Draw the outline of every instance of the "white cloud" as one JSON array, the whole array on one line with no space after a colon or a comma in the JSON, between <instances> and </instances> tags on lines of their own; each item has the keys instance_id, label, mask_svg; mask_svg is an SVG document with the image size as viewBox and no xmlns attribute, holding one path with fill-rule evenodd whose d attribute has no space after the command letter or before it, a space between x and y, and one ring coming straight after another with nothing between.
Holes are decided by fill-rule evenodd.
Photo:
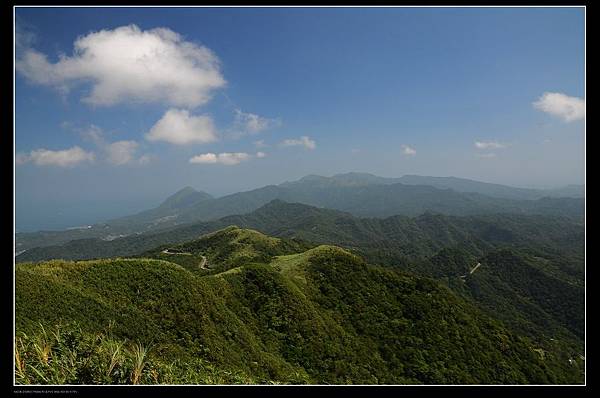
<instances>
[{"instance_id":1,"label":"white cloud","mask_svg":"<svg viewBox=\"0 0 600 398\"><path fill-rule=\"evenodd\" d=\"M41 149L34 150L27 154L20 153L16 155L16 164L22 164L31 162L39 166L50 166L69 167L86 161L93 162L95 158L94 152L88 152L77 146L75 146L69 149L54 151L53 150Z\"/></svg>"},{"instance_id":2,"label":"white cloud","mask_svg":"<svg viewBox=\"0 0 600 398\"><path fill-rule=\"evenodd\" d=\"M568 96L562 93L545 92L537 101L533 102L534 108L558 117L567 122L583 119L585 115L585 101L581 98Z\"/></svg>"},{"instance_id":3,"label":"white cloud","mask_svg":"<svg viewBox=\"0 0 600 398\"><path fill-rule=\"evenodd\" d=\"M481 149L502 149L507 147L507 145L505 144L500 143L496 141L487 141L489 142L476 141L474 145L475 145L476 148Z\"/></svg>"},{"instance_id":4,"label":"white cloud","mask_svg":"<svg viewBox=\"0 0 600 398\"><path fill-rule=\"evenodd\" d=\"M316 148L316 142L308 137L309 136L303 136L298 139L287 139L282 142L281 145L282 146L286 147L291 146L303 146L307 149L312 150Z\"/></svg>"},{"instance_id":5,"label":"white cloud","mask_svg":"<svg viewBox=\"0 0 600 398\"><path fill-rule=\"evenodd\" d=\"M34 43L36 39L36 36L31 30L33 27L24 22L20 17L16 15L15 20L15 50L18 55L25 49L29 49Z\"/></svg>"},{"instance_id":6,"label":"white cloud","mask_svg":"<svg viewBox=\"0 0 600 398\"><path fill-rule=\"evenodd\" d=\"M260 151L256 153L256 157L259 158L264 158L266 157L266 153L262 152L260 152Z\"/></svg>"},{"instance_id":7,"label":"white cloud","mask_svg":"<svg viewBox=\"0 0 600 398\"><path fill-rule=\"evenodd\" d=\"M253 135L274 127L281 125L281 121L278 119L272 119L260 116L255 114L242 112L240 109L235 109L235 117L233 125L233 136L240 137L246 135Z\"/></svg>"},{"instance_id":8,"label":"white cloud","mask_svg":"<svg viewBox=\"0 0 600 398\"><path fill-rule=\"evenodd\" d=\"M42 85L53 86L65 92L76 83L92 83L91 92L82 100L92 105L109 106L124 102L161 102L174 106L194 108L209 101L214 90L223 87L226 83L221 74L219 60L208 48L186 41L178 33L166 28L159 28L143 31L135 25L129 25L110 30L102 30L79 37L74 43L73 56L61 55L56 63L50 62L45 54L31 48L25 49L16 61L16 70L32 82Z\"/></svg>"},{"instance_id":9,"label":"white cloud","mask_svg":"<svg viewBox=\"0 0 600 398\"><path fill-rule=\"evenodd\" d=\"M22 153L17 153L15 156L15 161L16 165L21 165L27 163L29 160L29 155Z\"/></svg>"},{"instance_id":10,"label":"white cloud","mask_svg":"<svg viewBox=\"0 0 600 398\"><path fill-rule=\"evenodd\" d=\"M217 164L217 163L225 165L236 165L244 161L249 160L252 156L246 153L222 153L218 154L210 153L205 153L192 157L189 161L190 163L205 164Z\"/></svg>"},{"instance_id":11,"label":"white cloud","mask_svg":"<svg viewBox=\"0 0 600 398\"><path fill-rule=\"evenodd\" d=\"M134 141L130 141L124 140L120 141L114 142L106 146L107 160L111 163L117 165L121 165L126 164L134 160L135 154L139 144Z\"/></svg>"},{"instance_id":12,"label":"white cloud","mask_svg":"<svg viewBox=\"0 0 600 398\"><path fill-rule=\"evenodd\" d=\"M106 161L111 164L120 166L126 164L131 163L137 160L141 164L147 164L149 160L148 155L144 155L137 159L136 158L136 153L139 147L139 143L133 140L122 140L114 142L108 142L105 138L105 134L101 128L93 124L84 129L78 129L80 132L83 138L92 142L96 145L103 154Z\"/></svg>"},{"instance_id":13,"label":"white cloud","mask_svg":"<svg viewBox=\"0 0 600 398\"><path fill-rule=\"evenodd\" d=\"M153 141L164 141L178 145L183 145L193 143L209 143L217 140L217 135L215 127L211 117L204 115L196 116L190 115L187 110L173 109L169 109L163 116L150 130L146 135L146 139Z\"/></svg>"},{"instance_id":14,"label":"white cloud","mask_svg":"<svg viewBox=\"0 0 600 398\"><path fill-rule=\"evenodd\" d=\"M218 162L218 156L213 153L208 153L204 154L196 155L189 160L190 163L198 163L213 164Z\"/></svg>"},{"instance_id":15,"label":"white cloud","mask_svg":"<svg viewBox=\"0 0 600 398\"><path fill-rule=\"evenodd\" d=\"M107 144L104 138L104 134L101 128L93 124L84 129L75 129L80 132L81 136L86 140L92 141L95 144L99 146L103 146Z\"/></svg>"},{"instance_id":16,"label":"white cloud","mask_svg":"<svg viewBox=\"0 0 600 398\"><path fill-rule=\"evenodd\" d=\"M410 147L411 146L403 145L402 146L403 154L407 155L408 156L412 156L416 155L416 151L415 149Z\"/></svg>"}]
</instances>

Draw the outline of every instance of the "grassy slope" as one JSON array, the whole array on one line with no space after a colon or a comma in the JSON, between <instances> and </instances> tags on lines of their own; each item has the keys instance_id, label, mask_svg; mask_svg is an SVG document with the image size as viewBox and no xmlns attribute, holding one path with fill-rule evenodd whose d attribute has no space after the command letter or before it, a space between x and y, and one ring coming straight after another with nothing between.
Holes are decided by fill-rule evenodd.
<instances>
[{"instance_id":1,"label":"grassy slope","mask_svg":"<svg viewBox=\"0 0 600 398\"><path fill-rule=\"evenodd\" d=\"M86 336L101 332L112 321L111 334L96 347L98 369L102 369L104 347L119 341L153 347L147 357L150 362L140 382L163 382L208 383L220 380L225 382L400 383L550 383L581 382L578 367L564 365L567 361L548 351L542 361L532 341L515 335L433 280L366 265L361 258L333 246L321 246L307 250L296 242L270 238L253 231L229 229L179 247L191 252L208 256L215 269L205 273L194 272L174 263L152 259L121 259L74 262L55 261L37 264L19 264L16 269L17 289L17 330L28 335L36 333L38 321L46 325L77 320ZM112 375L88 368L77 380L120 383L132 381L121 373L132 369L125 358L120 375ZM44 375L52 374L53 360L42 364L32 345L25 347L22 355ZM39 378L30 370L26 375L40 382ZM59 363L61 350L52 353ZM90 357L89 352L82 350L79 355Z\"/></svg>"}]
</instances>

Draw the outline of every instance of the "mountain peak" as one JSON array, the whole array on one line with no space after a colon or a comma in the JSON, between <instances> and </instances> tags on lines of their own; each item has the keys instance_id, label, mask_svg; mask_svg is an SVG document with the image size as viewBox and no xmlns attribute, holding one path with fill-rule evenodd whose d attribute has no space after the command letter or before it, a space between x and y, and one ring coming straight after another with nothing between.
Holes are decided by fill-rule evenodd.
<instances>
[{"instance_id":1,"label":"mountain peak","mask_svg":"<svg viewBox=\"0 0 600 398\"><path fill-rule=\"evenodd\" d=\"M397 179L380 177L372 174L359 172L350 172L346 173L338 174L328 177L313 174L305 176L295 181L282 184L284 186L290 186L306 184L325 186L359 186L375 184L378 185L395 183Z\"/></svg>"},{"instance_id":2,"label":"mountain peak","mask_svg":"<svg viewBox=\"0 0 600 398\"><path fill-rule=\"evenodd\" d=\"M189 207L201 201L213 199L211 195L205 192L199 191L189 186L186 186L169 197L159 206L162 208L171 208L176 209Z\"/></svg>"},{"instance_id":3,"label":"mountain peak","mask_svg":"<svg viewBox=\"0 0 600 398\"><path fill-rule=\"evenodd\" d=\"M396 178L389 178L377 176L369 173L357 172L348 172L350 173L337 174L330 178L339 183L346 185L371 185L369 184L384 185L390 184L398 182Z\"/></svg>"},{"instance_id":4,"label":"mountain peak","mask_svg":"<svg viewBox=\"0 0 600 398\"><path fill-rule=\"evenodd\" d=\"M298 182L319 181L321 181L329 179L327 177L313 174L309 174L311 175L307 175L298 180Z\"/></svg>"},{"instance_id":5,"label":"mountain peak","mask_svg":"<svg viewBox=\"0 0 600 398\"><path fill-rule=\"evenodd\" d=\"M198 192L197 190L190 186L186 186L177 192L176 194L187 193L193 193Z\"/></svg>"},{"instance_id":6,"label":"mountain peak","mask_svg":"<svg viewBox=\"0 0 600 398\"><path fill-rule=\"evenodd\" d=\"M336 179L343 178L381 178L370 173L360 172L348 172L346 173L340 173L333 176L331 177Z\"/></svg>"}]
</instances>

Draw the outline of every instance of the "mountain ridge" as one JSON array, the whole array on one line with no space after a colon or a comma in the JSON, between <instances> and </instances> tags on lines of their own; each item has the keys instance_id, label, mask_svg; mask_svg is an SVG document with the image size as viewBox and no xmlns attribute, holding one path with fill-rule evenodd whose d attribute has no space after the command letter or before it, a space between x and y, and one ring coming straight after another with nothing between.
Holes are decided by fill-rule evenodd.
<instances>
[{"instance_id":1,"label":"mountain ridge","mask_svg":"<svg viewBox=\"0 0 600 398\"><path fill-rule=\"evenodd\" d=\"M146 369L139 369L136 377L145 383L200 384L226 383L409 384L548 384L583 383L582 364L579 360L580 348L528 337L481 311L474 303L434 279L374 265L349 250L329 245L306 247L296 241L273 237L238 227L230 226L176 246L190 255L165 254L160 248L153 251L160 258L119 258L75 262L57 261L16 265L16 319L18 355L28 359L28 367L17 373L17 383L34 384L126 384L132 369L126 360L115 360L114 347L134 344L146 354ZM187 263L192 256L206 256L213 265L208 271ZM41 341L51 361L34 353ZM71 323L81 325L73 331Z\"/></svg>"},{"instance_id":2,"label":"mountain ridge","mask_svg":"<svg viewBox=\"0 0 600 398\"><path fill-rule=\"evenodd\" d=\"M133 215L107 221L82 230L34 232L16 234L16 251L20 252L31 248L65 243L73 239L98 237L110 239L150 231L157 231L192 222L215 220L228 215L249 213L272 200L276 199L351 212L356 215L366 217L385 217L397 214L416 215L428 210L453 215L482 214L504 212L535 214L566 214L579 218L583 218L583 199L542 197L535 199L512 199L489 196L476 192L460 192L448 187L448 183L434 185L421 185L427 182L433 184L437 181L448 181L446 177L419 177L419 181L409 181L420 185L405 184L407 176L396 178L377 177L371 174L351 172L327 177L311 175L298 180L277 185L270 185L252 190L232 194L217 198L187 187L170 196L157 207ZM481 187L497 186L458 178L466 185ZM514 188L499 186L509 190Z\"/></svg>"}]
</instances>

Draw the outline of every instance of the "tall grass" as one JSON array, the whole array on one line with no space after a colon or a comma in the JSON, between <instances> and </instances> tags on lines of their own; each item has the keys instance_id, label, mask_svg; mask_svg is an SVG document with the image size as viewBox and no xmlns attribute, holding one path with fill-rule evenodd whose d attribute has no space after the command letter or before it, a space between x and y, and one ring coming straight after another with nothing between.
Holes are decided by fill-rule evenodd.
<instances>
[{"instance_id":1,"label":"tall grass","mask_svg":"<svg viewBox=\"0 0 600 398\"><path fill-rule=\"evenodd\" d=\"M154 350L137 342L118 339L111 335L112 324L102 331L95 333L86 332L76 323L64 325L59 324L49 329L40 324L34 334L19 333L15 338L15 378L17 384L26 385L55 384L177 384L245 384L268 383L270 380L256 380L240 372L232 372L218 368L198 358L187 361L176 360L168 362L158 354L152 355Z\"/></svg>"},{"instance_id":2,"label":"tall grass","mask_svg":"<svg viewBox=\"0 0 600 398\"><path fill-rule=\"evenodd\" d=\"M146 358L148 351L145 347L140 344L135 343L129 354L133 357L133 368L131 374L131 380L132 384L139 384L141 379L143 370L146 363Z\"/></svg>"}]
</instances>

